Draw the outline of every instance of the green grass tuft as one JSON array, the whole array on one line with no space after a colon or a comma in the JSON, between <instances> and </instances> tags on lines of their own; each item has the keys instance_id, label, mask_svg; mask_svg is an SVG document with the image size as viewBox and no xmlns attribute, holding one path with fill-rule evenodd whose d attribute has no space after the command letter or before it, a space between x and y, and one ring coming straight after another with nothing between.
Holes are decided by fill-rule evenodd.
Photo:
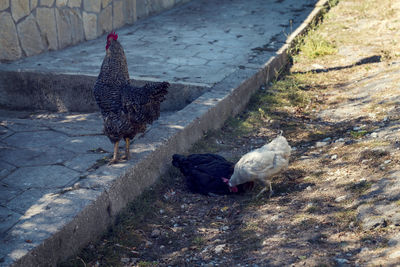
<instances>
[{"instance_id":1,"label":"green grass tuft","mask_svg":"<svg viewBox=\"0 0 400 267\"><path fill-rule=\"evenodd\" d=\"M300 45L300 51L301 49L303 55L310 59L314 59L320 57L322 57L328 55L332 55L336 54L338 50L337 49L335 45L327 40L321 35L314 31L310 31L308 35L304 38L303 44Z\"/></svg>"}]
</instances>

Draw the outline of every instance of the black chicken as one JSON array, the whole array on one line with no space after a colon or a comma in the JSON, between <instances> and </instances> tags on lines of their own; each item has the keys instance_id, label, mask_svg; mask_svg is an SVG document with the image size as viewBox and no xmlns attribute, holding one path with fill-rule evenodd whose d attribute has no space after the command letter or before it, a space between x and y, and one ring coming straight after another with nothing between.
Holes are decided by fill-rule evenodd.
<instances>
[{"instance_id":1,"label":"black chicken","mask_svg":"<svg viewBox=\"0 0 400 267\"><path fill-rule=\"evenodd\" d=\"M114 145L114 151L111 163L118 161L118 148L119 142L122 138L126 141L125 158L129 160L129 142L139 133L143 133L146 129L146 125L151 123L159 117L160 113L160 104L165 98L169 84L167 82L148 84L142 87L135 87L130 82L127 62L123 48L117 40L118 35L112 33L107 36L106 55L101 66L101 70L94 87L94 95L104 120L104 132Z\"/></svg>"},{"instance_id":2,"label":"black chicken","mask_svg":"<svg viewBox=\"0 0 400 267\"><path fill-rule=\"evenodd\" d=\"M228 182L234 170L234 164L228 161L220 155L212 154L194 154L187 156L176 154L174 154L172 163L175 167L179 168L185 177L187 186L188 186L189 190L195 193L200 193L206 195L213 194L224 195L244 192L249 186L249 184L240 185L233 187L229 187Z\"/></svg>"}]
</instances>

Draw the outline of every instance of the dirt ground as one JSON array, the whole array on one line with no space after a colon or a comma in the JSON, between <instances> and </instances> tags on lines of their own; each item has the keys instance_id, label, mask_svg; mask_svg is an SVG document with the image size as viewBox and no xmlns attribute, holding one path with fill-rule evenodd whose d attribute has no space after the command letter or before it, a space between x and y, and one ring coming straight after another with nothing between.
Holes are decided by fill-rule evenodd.
<instances>
[{"instance_id":1,"label":"dirt ground","mask_svg":"<svg viewBox=\"0 0 400 267\"><path fill-rule=\"evenodd\" d=\"M400 88L400 53L398 32L400 28L400 1L386 0L342 0L324 16L324 20L298 44L299 53L293 57L293 65L274 82L260 89L245 112L227 121L221 130L209 133L193 147L189 153L217 153L234 162L244 153L261 146L275 136L281 130L293 148L289 170L275 177L272 184L276 194L269 199L267 194L260 198L254 198L260 187L241 195L225 196L206 196L189 193L182 176L174 167L159 182L128 207L117 224L99 241L88 246L77 257L65 262L63 266L364 266L400 266L400 149Z\"/></svg>"}]
</instances>

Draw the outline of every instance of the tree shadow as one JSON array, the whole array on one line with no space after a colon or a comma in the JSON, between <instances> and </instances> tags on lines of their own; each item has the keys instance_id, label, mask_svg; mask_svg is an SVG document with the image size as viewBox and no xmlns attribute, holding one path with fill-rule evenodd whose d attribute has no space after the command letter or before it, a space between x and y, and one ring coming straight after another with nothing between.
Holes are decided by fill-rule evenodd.
<instances>
[{"instance_id":1,"label":"tree shadow","mask_svg":"<svg viewBox=\"0 0 400 267\"><path fill-rule=\"evenodd\" d=\"M375 55L373 56L367 57L360 60L352 64L344 66L332 67L328 68L324 68L314 69L307 71L303 71L293 72L293 74L305 74L310 72L315 73L324 73L332 71L338 71L340 70L354 68L352 67L368 64L377 63L381 62L382 57L379 55Z\"/></svg>"}]
</instances>

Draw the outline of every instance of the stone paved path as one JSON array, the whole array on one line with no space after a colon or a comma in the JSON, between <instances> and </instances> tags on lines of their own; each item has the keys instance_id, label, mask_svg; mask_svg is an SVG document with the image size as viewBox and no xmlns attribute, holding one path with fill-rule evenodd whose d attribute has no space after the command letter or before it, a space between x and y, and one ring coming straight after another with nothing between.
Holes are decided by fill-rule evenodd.
<instances>
[{"instance_id":1,"label":"stone paved path","mask_svg":"<svg viewBox=\"0 0 400 267\"><path fill-rule=\"evenodd\" d=\"M116 176L126 173L127 166L136 164L138 159L111 167L103 166L96 170L113 149L106 137L101 134L102 122L99 113L82 114L68 113L50 114L46 112L39 113L19 112L0 110L0 266L6 266L21 258L34 248L57 233L85 207L95 201ZM294 0L276 1L254 0L197 0L117 31L127 56L130 74L133 78L143 80L165 80L179 83L203 85L211 87L239 69L258 70L285 42L288 35L299 26L315 7L316 0ZM51 74L75 74L97 76L104 55L105 37L59 51L51 52L8 64L0 64L0 71L26 71ZM163 118L174 119L176 125L169 128L173 132L182 128L177 118L185 122L187 114L181 114L177 117L163 114L158 124L163 124ZM152 147L153 143L140 146L133 144L134 152L147 151L146 145ZM22 261L21 266L27 266L34 263ZM61 249L63 244L57 244L54 249ZM76 247L62 253L71 253ZM99 225L106 219L100 218ZM158 138L163 135L152 134Z\"/></svg>"},{"instance_id":2,"label":"stone paved path","mask_svg":"<svg viewBox=\"0 0 400 267\"><path fill-rule=\"evenodd\" d=\"M129 66L130 75L135 78L144 79L152 79L206 84L211 85L221 80L238 67L257 68L279 49L285 41L287 36L306 18L316 2L315 0L262 1L258 0L245 1L233 0L223 0L217 1L197 0L182 7L173 9L162 14L138 22L133 26L124 28L117 31L121 43L124 47ZM0 69L15 70L31 70L44 72L75 73L97 76L105 51L105 37L81 44L62 51L53 52L25 59L9 65L0 65Z\"/></svg>"}]
</instances>

